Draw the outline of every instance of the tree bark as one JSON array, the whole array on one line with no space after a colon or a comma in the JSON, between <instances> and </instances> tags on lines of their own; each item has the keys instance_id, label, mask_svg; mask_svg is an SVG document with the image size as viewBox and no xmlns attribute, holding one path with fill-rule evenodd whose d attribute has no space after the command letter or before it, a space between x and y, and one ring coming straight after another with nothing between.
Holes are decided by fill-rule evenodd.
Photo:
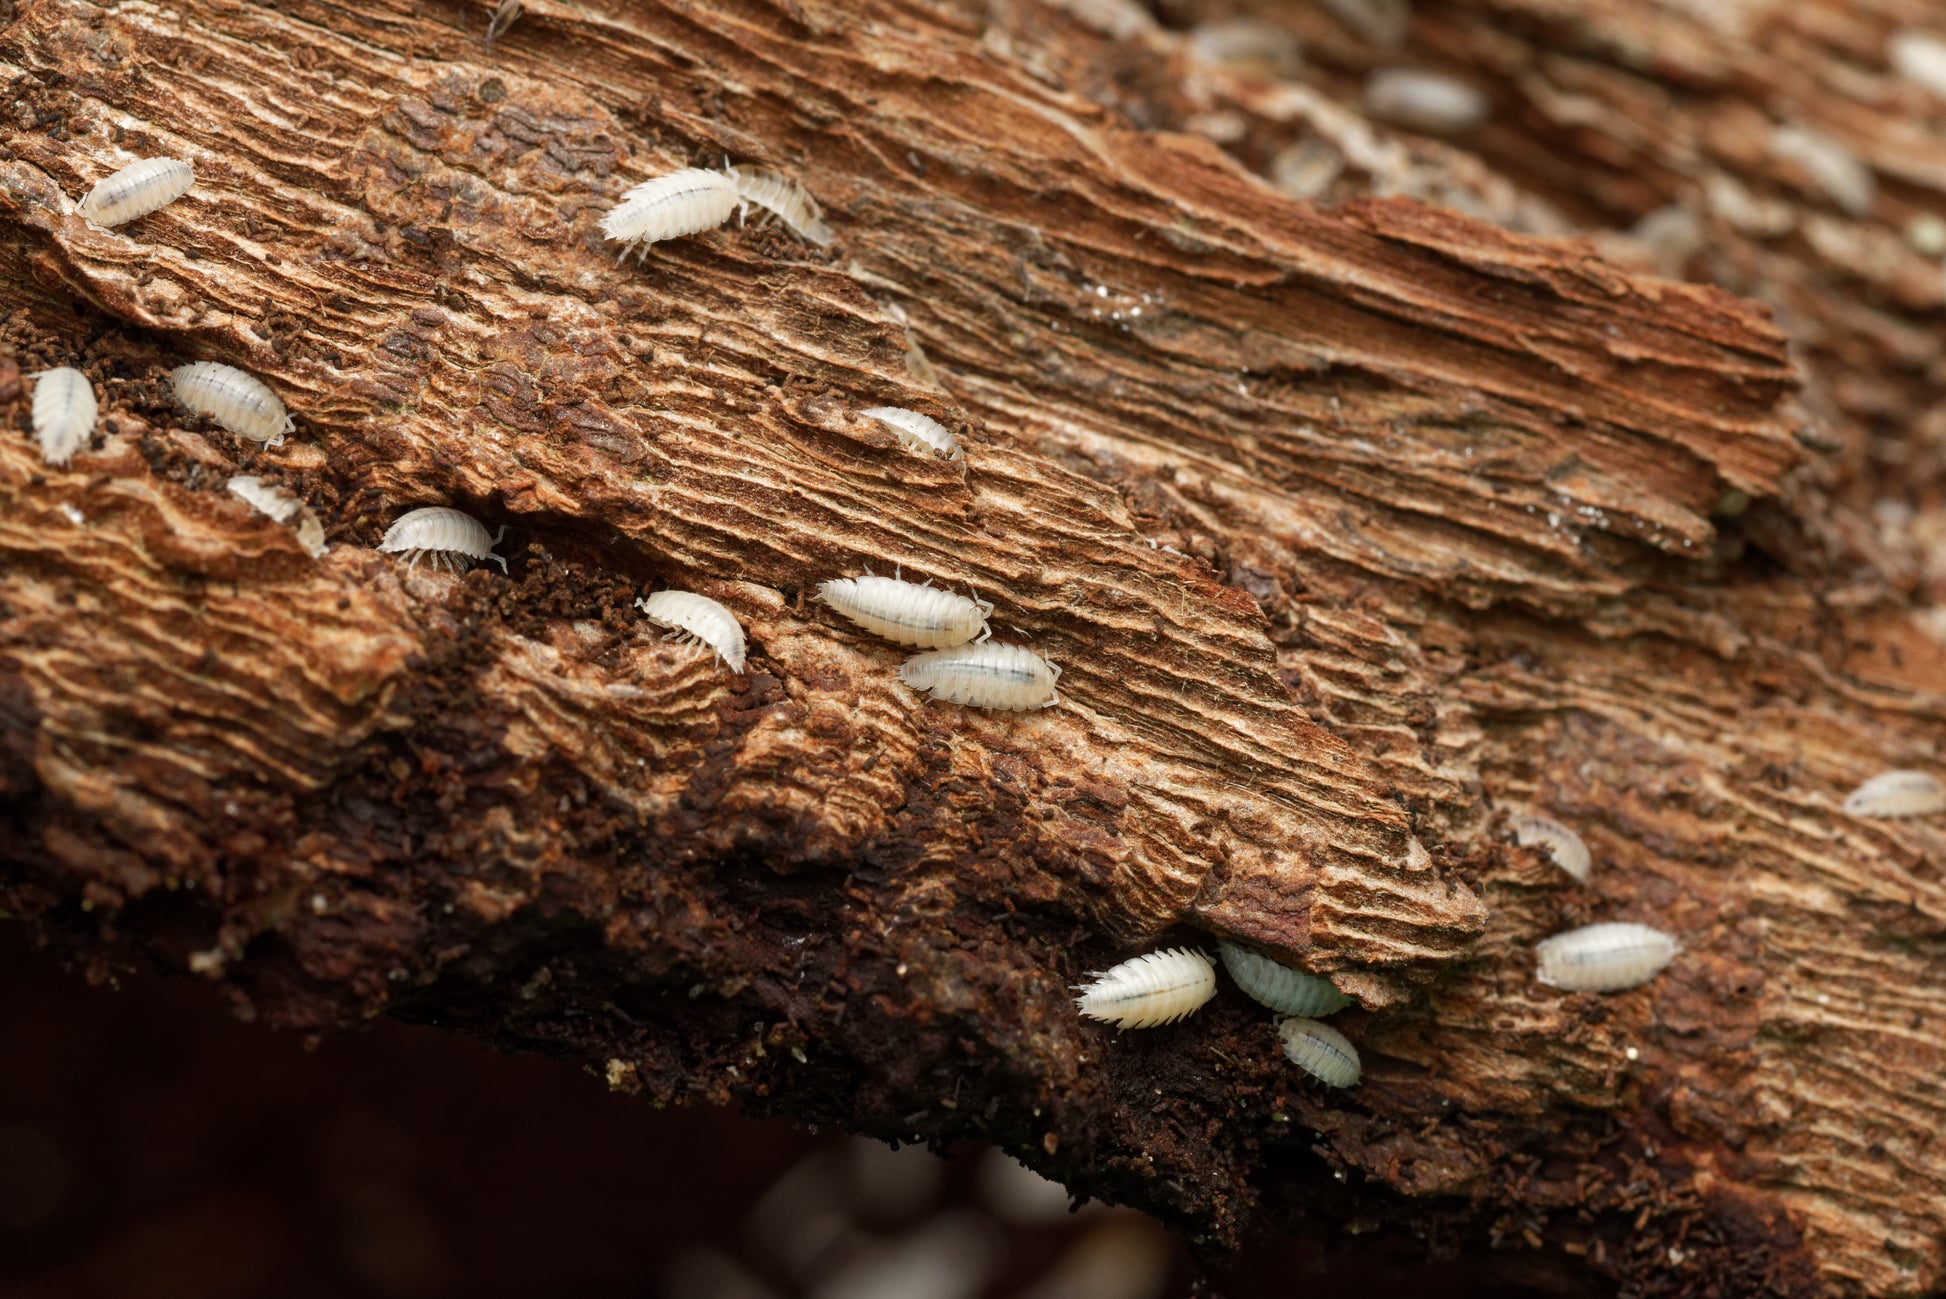
<instances>
[{"instance_id":1,"label":"tree bark","mask_svg":"<svg viewBox=\"0 0 1946 1299\"><path fill-rule=\"evenodd\" d=\"M1940 1284L1946 1223L1946 980L1941 823L1855 821L1838 804L1863 776L1942 758L1942 612L1940 273L1900 236L1946 178L1940 106L1884 72L1878 52L1902 10L1744 6L1742 27L1639 6L1482 0L1422 8L1398 52L1304 10L1305 70L1287 81L1196 59L1185 36L1114 6L533 3L488 51L485 5L1 4L0 411L1 906L102 975L136 958L221 981L244 1014L314 1033L390 1012L579 1061L657 1102L731 1102L898 1139L993 1141L1080 1192L1140 1205L1218 1249L1302 1215L1403 1224L1437 1248L1524 1248L1575 1258L1638 1291L1910 1294ZM1119 1036L1075 1017L1068 985L1135 950L1235 938L1332 977L1362 1004L1338 1019L1365 1059L1359 1088L1326 1094L1282 1060L1269 1016L1230 989L1181 1027ZM893 566L994 600L998 639L1033 644L1064 669L1059 707L1016 716L925 702L895 680L901 656L809 598L819 580ZM833 247L735 223L617 267L594 222L633 182L726 156L793 174L825 205ZM1686 951L1648 988L1598 999L1535 984L1535 940L1609 917L1666 928ZM1496 111L1465 149L1372 126L1352 106L1364 70L1436 62L1492 87ZM191 359L240 365L284 395L298 432L262 451L175 407L166 370ZM508 532L509 574L412 571L373 547L402 510L451 503ZM77 363L102 395L102 435L65 471L42 465L25 433L32 370ZM1852 144L1879 173L1872 214L1854 218L1761 144L1771 110ZM667 585L723 600L750 635L747 674L657 638L631 601ZM184 200L113 231L72 211L93 181L142 155L190 159L199 179ZM1577 827L1599 861L1586 889L1504 835L1505 810L1528 805ZM1348 168L1321 205L1293 200L1252 171L1306 138L1328 142ZM223 491L237 471L291 487L326 524L324 556ZM891 403L966 430L963 465L914 457L856 414ZM1674 201L1702 234L1683 248L1620 231Z\"/></svg>"}]
</instances>

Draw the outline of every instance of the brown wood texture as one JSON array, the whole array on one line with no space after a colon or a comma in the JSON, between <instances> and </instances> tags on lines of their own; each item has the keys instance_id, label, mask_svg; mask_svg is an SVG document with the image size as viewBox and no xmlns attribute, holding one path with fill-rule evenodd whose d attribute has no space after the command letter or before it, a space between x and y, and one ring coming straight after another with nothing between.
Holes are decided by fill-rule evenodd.
<instances>
[{"instance_id":1,"label":"brown wood texture","mask_svg":"<svg viewBox=\"0 0 1946 1299\"><path fill-rule=\"evenodd\" d=\"M1662 7L1486 2L1422 7L1403 52L1373 46L1321 10L1293 16L1307 63L1291 81L1210 65L1141 11L1109 6L531 3L488 52L485 5L0 4L0 414L0 906L101 972L141 958L222 981L245 1014L313 1032L392 1012L579 1061L658 1101L729 1101L893 1137L993 1140L1079 1190L1141 1205L1219 1248L1303 1214L1399 1226L1439 1249L1529 1249L1643 1291L1912 1294L1941 1283L1946 1216L1946 901L1941 824L1851 821L1837 806L1863 776L1946 757L1942 630L1940 272L1900 232L1940 199L1946 108L1865 67L1918 5L1744 6L1741 26ZM1362 1005L1337 1019L1366 1059L1360 1088L1326 1095L1281 1060L1269 1017L1230 989L1182 1027L1118 1037L1073 1015L1068 984L1154 942L1241 938L1337 979ZM819 606L817 581L892 566L992 598L999 639L1032 643L1064 668L1061 706L1018 716L926 703L895 681L902 655ZM833 247L735 223L617 267L594 222L633 182L726 157L794 174L826 207ZM1685 954L1647 989L1599 999L1535 985L1531 944L1593 919L1639 919L1680 936ZM1448 66L1492 87L1496 115L1462 146L1375 128L1354 109L1362 72L1394 61ZM260 374L292 407L297 434L262 451L178 410L165 371L205 358ZM507 527L511 575L410 572L372 547L400 511L434 503ZM1881 173L1873 214L1845 217L1753 141L1772 110L1858 147ZM43 466L25 434L30 372L73 362L96 381L104 432L66 471ZM665 585L722 599L751 638L747 676L656 638L631 601ZM72 213L95 179L151 154L190 159L198 184L172 207L110 232ZM1586 889L1504 836L1504 811L1531 805L1578 828L1598 859ZM309 502L332 542L321 560L222 489L233 472L261 473ZM1261 178L1276 150L1310 138L1347 159L1326 204L1299 203ZM917 459L856 412L891 403L964 429L964 465ZM1680 256L1624 231L1673 201L1703 232Z\"/></svg>"}]
</instances>

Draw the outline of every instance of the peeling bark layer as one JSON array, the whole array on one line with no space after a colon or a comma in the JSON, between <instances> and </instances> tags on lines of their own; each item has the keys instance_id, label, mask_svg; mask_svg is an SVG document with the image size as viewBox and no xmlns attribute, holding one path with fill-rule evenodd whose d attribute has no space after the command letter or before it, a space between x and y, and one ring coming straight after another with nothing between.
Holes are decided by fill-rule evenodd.
<instances>
[{"instance_id":1,"label":"peeling bark layer","mask_svg":"<svg viewBox=\"0 0 1946 1299\"><path fill-rule=\"evenodd\" d=\"M1843 793L1875 770L1939 761L1946 659L1915 581L1892 587L1855 523L1857 455L1818 459L1783 333L1756 302L1619 268L1584 241L1517 235L1399 198L1320 208L1280 195L1245 165L1302 121L1468 178L1448 146L1373 136L1327 94L1369 52L1349 43L1307 83L1185 71L1185 41L1149 24L1117 39L1060 10L533 5L491 52L451 14L396 4L164 7L43 0L0 12L0 68L17 106L0 124L0 402L24 430L27 371L78 363L102 394L105 434L65 472L42 466L25 436L0 436L0 900L72 951L108 961L134 951L223 980L250 1014L316 1032L390 1011L569 1056L655 1098L741 1102L888 1135L994 1140L1081 1190L1139 1204L1218 1244L1304 1213L1389 1215L1435 1242L1566 1250L1634 1283L1904 1293L1940 1280L1946 1169L1931 1140L1943 1114L1941 827L1845 820ZM1075 1020L1066 985L1149 941L1241 938L1334 978L1364 1004L1340 1019L1367 1061L1358 1090L1322 1096L1282 1064L1271 1025L1231 990L1181 1028L1117 1038ZM901 656L807 598L815 583L874 564L978 589L1002 631L1063 665L1061 707L1015 716L921 702L894 679ZM838 242L820 252L775 229L725 227L617 268L594 221L633 182L726 156L793 174L822 202ZM1607 917L1656 923L1688 949L1663 980L1620 998L1566 997L1531 982L1534 940ZM185 417L166 396L168 366L218 359L264 377L298 417L290 442L260 451ZM509 530L510 575L409 572L371 547L404 508L450 503ZM723 600L751 638L746 677L654 637L631 601L666 584ZM72 199L135 155L192 160L189 196L116 232L74 216ZM1587 890L1497 832L1517 804L1574 824L1599 861ZM297 491L327 526L322 559L221 489L242 468ZM892 403L964 429L965 465L915 458L856 411ZM1491 67L1475 11L1439 8L1413 28L1428 50ZM1244 125L1228 153L1186 128L1217 107Z\"/></svg>"}]
</instances>

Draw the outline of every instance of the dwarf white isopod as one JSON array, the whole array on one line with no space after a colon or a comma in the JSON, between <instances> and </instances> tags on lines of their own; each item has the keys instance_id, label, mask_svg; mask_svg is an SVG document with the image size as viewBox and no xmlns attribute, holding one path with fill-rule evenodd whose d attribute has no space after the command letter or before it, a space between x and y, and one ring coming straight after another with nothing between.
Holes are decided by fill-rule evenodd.
<instances>
[{"instance_id":1,"label":"dwarf white isopod","mask_svg":"<svg viewBox=\"0 0 1946 1299\"><path fill-rule=\"evenodd\" d=\"M845 617L877 635L896 642L922 648L948 647L987 639L992 633L986 622L993 603L918 583L868 574L861 577L829 580L819 585L819 598Z\"/></svg>"},{"instance_id":2,"label":"dwarf white isopod","mask_svg":"<svg viewBox=\"0 0 1946 1299\"><path fill-rule=\"evenodd\" d=\"M1915 29L1904 29L1894 34L1888 42L1887 53L1892 67L1901 76L1923 87L1941 99L1946 99L1946 39Z\"/></svg>"},{"instance_id":3,"label":"dwarf white isopod","mask_svg":"<svg viewBox=\"0 0 1946 1299\"><path fill-rule=\"evenodd\" d=\"M496 536L489 538L485 526L464 512L448 507L422 507L404 514L387 530L378 548L382 552L408 555L409 568L414 568L421 558L430 557L435 567L444 565L457 572L476 561L491 559L506 571L506 560L492 552L507 532L504 524Z\"/></svg>"},{"instance_id":4,"label":"dwarf white isopod","mask_svg":"<svg viewBox=\"0 0 1946 1299\"><path fill-rule=\"evenodd\" d=\"M1230 18L1206 22L1196 27L1191 34L1188 47L1192 57L1209 63L1234 66L1241 71L1267 77L1294 77L1301 71L1300 47L1296 37L1285 28L1254 18Z\"/></svg>"},{"instance_id":5,"label":"dwarf white isopod","mask_svg":"<svg viewBox=\"0 0 1946 1299\"><path fill-rule=\"evenodd\" d=\"M1369 115L1407 128L1437 134L1464 132L1485 122L1491 108L1487 97L1474 87L1444 74L1418 70L1395 68L1378 71L1369 78L1364 89L1364 104Z\"/></svg>"},{"instance_id":6,"label":"dwarf white isopod","mask_svg":"<svg viewBox=\"0 0 1946 1299\"><path fill-rule=\"evenodd\" d=\"M1537 945L1537 980L1543 984L1579 992L1611 992L1633 988L1649 981L1662 971L1681 949L1674 937L1641 923L1614 922L1590 925L1549 937Z\"/></svg>"},{"instance_id":7,"label":"dwarf white isopod","mask_svg":"<svg viewBox=\"0 0 1946 1299\"><path fill-rule=\"evenodd\" d=\"M149 158L130 164L97 183L77 206L77 213L98 225L109 227L120 225L160 209L183 195L194 183L194 171L187 162L169 158Z\"/></svg>"},{"instance_id":8,"label":"dwarf white isopod","mask_svg":"<svg viewBox=\"0 0 1946 1299\"><path fill-rule=\"evenodd\" d=\"M274 521L292 526L299 542L314 559L327 551L322 525L310 508L289 491L266 483L259 476L234 476L227 481L228 490Z\"/></svg>"},{"instance_id":9,"label":"dwarf white isopod","mask_svg":"<svg viewBox=\"0 0 1946 1299\"><path fill-rule=\"evenodd\" d=\"M670 639L698 643L710 649L735 672L743 672L746 658L744 631L732 612L717 601L695 593L667 590L654 593L635 602L653 624L671 630Z\"/></svg>"},{"instance_id":10,"label":"dwarf white isopod","mask_svg":"<svg viewBox=\"0 0 1946 1299\"><path fill-rule=\"evenodd\" d=\"M1930 773L1914 770L1891 770L1875 776L1861 784L1844 801L1843 810L1850 815L1869 818L1888 818L1930 815L1946 810L1946 787Z\"/></svg>"},{"instance_id":11,"label":"dwarf white isopod","mask_svg":"<svg viewBox=\"0 0 1946 1299\"><path fill-rule=\"evenodd\" d=\"M1511 817L1508 824L1521 846L1544 846L1558 866L1578 882L1586 885L1590 879L1592 862L1591 855L1582 839L1572 830L1552 818L1537 814L1524 814Z\"/></svg>"},{"instance_id":12,"label":"dwarf white isopod","mask_svg":"<svg viewBox=\"0 0 1946 1299\"><path fill-rule=\"evenodd\" d=\"M1362 1074L1362 1065L1356 1049L1346 1037L1335 1028L1311 1018L1290 1016L1279 1023L1279 1035L1287 1058L1327 1085L1338 1088L1355 1086Z\"/></svg>"},{"instance_id":13,"label":"dwarf white isopod","mask_svg":"<svg viewBox=\"0 0 1946 1299\"><path fill-rule=\"evenodd\" d=\"M1876 197L1876 180L1871 168L1835 140L1821 133L1794 126L1778 126L1771 131L1768 148L1770 156L1802 168L1825 194L1849 215L1862 218L1870 214Z\"/></svg>"},{"instance_id":14,"label":"dwarf white isopod","mask_svg":"<svg viewBox=\"0 0 1946 1299\"><path fill-rule=\"evenodd\" d=\"M1122 1028L1147 1028L1175 1022L1192 1013L1215 994L1214 967L1207 956L1193 949L1175 948L1148 953L1091 974L1092 984L1076 986L1076 1007L1084 1017L1113 1023Z\"/></svg>"},{"instance_id":15,"label":"dwarf white isopod","mask_svg":"<svg viewBox=\"0 0 1946 1299\"><path fill-rule=\"evenodd\" d=\"M1235 944L1219 941L1219 955L1226 969L1240 988L1256 1002L1284 1014L1314 1017L1332 1014L1350 1004L1351 998L1341 992L1328 980L1287 966Z\"/></svg>"},{"instance_id":16,"label":"dwarf white isopod","mask_svg":"<svg viewBox=\"0 0 1946 1299\"><path fill-rule=\"evenodd\" d=\"M915 411L892 407L879 407L865 410L861 414L886 424L905 447L921 454L941 457L953 461L963 459L964 451L954 433L934 419Z\"/></svg>"},{"instance_id":17,"label":"dwarf white isopod","mask_svg":"<svg viewBox=\"0 0 1946 1299\"><path fill-rule=\"evenodd\" d=\"M729 168L737 193L742 199L763 209L776 217L798 237L820 248L830 246L833 233L823 220L818 205L801 184L789 177L766 169L748 166Z\"/></svg>"},{"instance_id":18,"label":"dwarf white isopod","mask_svg":"<svg viewBox=\"0 0 1946 1299\"><path fill-rule=\"evenodd\" d=\"M230 432L262 442L267 446L279 446L295 426L283 403L264 382L245 372L222 363L197 362L174 368L172 377L176 399L191 411L208 416Z\"/></svg>"},{"instance_id":19,"label":"dwarf white isopod","mask_svg":"<svg viewBox=\"0 0 1946 1299\"><path fill-rule=\"evenodd\" d=\"M911 688L928 691L937 700L987 709L1023 710L1047 707L1059 702L1055 687L1062 670L1037 653L1023 646L986 642L933 650L910 657L899 669L899 679Z\"/></svg>"},{"instance_id":20,"label":"dwarf white isopod","mask_svg":"<svg viewBox=\"0 0 1946 1299\"><path fill-rule=\"evenodd\" d=\"M606 239L623 243L622 260L632 248L643 259L653 243L716 228L746 206L733 178L724 172L691 167L650 179L631 188L601 220L600 227Z\"/></svg>"},{"instance_id":21,"label":"dwarf white isopod","mask_svg":"<svg viewBox=\"0 0 1946 1299\"><path fill-rule=\"evenodd\" d=\"M32 407L32 422L43 460L50 465L65 466L90 437L96 421L98 410L96 397L86 376L74 368L60 367L37 374Z\"/></svg>"}]
</instances>

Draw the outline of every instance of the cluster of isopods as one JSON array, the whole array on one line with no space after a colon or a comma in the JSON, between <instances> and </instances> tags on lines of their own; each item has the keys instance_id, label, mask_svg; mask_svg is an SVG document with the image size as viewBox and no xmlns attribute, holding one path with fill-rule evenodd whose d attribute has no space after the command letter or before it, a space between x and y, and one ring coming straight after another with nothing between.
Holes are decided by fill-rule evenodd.
<instances>
[{"instance_id":1,"label":"cluster of isopods","mask_svg":"<svg viewBox=\"0 0 1946 1299\"><path fill-rule=\"evenodd\" d=\"M1053 704L1059 669L1026 647L989 643L984 619L993 606L904 581L869 577L824 583L820 594L840 612L883 636L933 651L912 657L900 670L900 680L943 701L988 708L1023 709ZM794 180L771 170L726 165L720 172L690 167L631 187L599 223L604 236L643 257L656 242L713 228L755 206L811 244L828 247L833 237L814 199ZM193 362L171 372L176 400L233 433L270 446L280 445L295 425L284 404L265 383L244 371L215 362ZM505 533L490 537L484 525L460 510L438 506L413 509L394 521L379 543L379 551L454 570L486 559L507 567L494 550ZM117 226L157 211L188 192L196 180L191 165L178 159L143 159L100 181L76 207L80 215L102 226ZM97 401L85 374L65 366L39 375L32 410L35 433L46 462L64 466L91 435L97 416ZM735 672L745 667L745 634L733 613L719 602L688 591L657 591L637 603L648 620L677 638L703 645ZM924 413L886 405L861 412L889 429L903 446L916 453L959 462L965 455L954 432ZM315 556L324 550L321 525L295 498L251 476L231 479L230 490L267 515L298 528L300 540ZM520 8L515 3L496 12L510 22Z\"/></svg>"},{"instance_id":2,"label":"cluster of isopods","mask_svg":"<svg viewBox=\"0 0 1946 1299\"><path fill-rule=\"evenodd\" d=\"M899 669L899 680L942 701L991 709L1023 710L1056 704L1060 668L1026 646L991 642L992 602L923 584L869 575L823 581L817 595L836 612L874 634L920 650ZM599 222L603 236L643 259L655 243L716 228L754 206L807 242L825 248L833 238L817 204L796 180L762 168L726 166L721 171L689 167L636 184ZM1219 958L1244 993L1279 1014L1279 1032L1287 1058L1332 1087L1352 1087L1362 1074L1358 1053L1344 1035L1320 1021L1351 1001L1329 982L1234 944L1220 942ZM1144 954L1097 973L1076 1000L1081 1015L1127 1028L1154 1027L1182 1020L1215 994L1214 962L1201 951L1178 947ZM1663 970L1681 949L1674 938L1644 924L1603 922L1555 935L1537 944L1537 981L1572 991L1613 992L1641 985ZM285 405L263 381L234 367L204 360L177 367L171 375L177 401L239 436L276 447L294 427ZM484 524L455 508L425 506L402 515L384 534L379 550L453 568L487 560L506 566ZM138 161L95 185L75 210L98 225L114 227L156 211L188 192L196 179L188 162L157 157ZM88 441L97 417L96 394L81 371L65 366L38 374L31 417L43 459L62 466ZM732 611L697 593L664 589L636 602L650 623L709 650L734 672L745 670L745 635ZM1860 817L1914 816L1946 812L1946 787L1928 773L1900 770L1869 779L1845 800L1844 811ZM1478 105L1447 85L1396 75L1367 89L1375 113L1391 117L1476 118ZM1563 871L1585 886L1591 880L1592 856L1576 832L1547 816L1526 813L1510 821L1518 843L1545 847ZM923 414L894 406L863 410L914 453L960 462L965 452L952 430ZM313 555L324 550L322 527L297 499L252 477L236 477L229 489L277 521L291 523ZM520 10L517 2L499 8L508 23Z\"/></svg>"},{"instance_id":3,"label":"cluster of isopods","mask_svg":"<svg viewBox=\"0 0 1946 1299\"><path fill-rule=\"evenodd\" d=\"M1537 982L1575 992L1614 992L1636 987L1651 980L1667 966L1681 948L1673 937L1649 926L1627 922L1596 923L1552 936L1537 944ZM1520 845L1544 847L1562 871L1581 884L1588 885L1592 876L1592 856L1578 833L1550 817L1532 812L1513 816L1508 823Z\"/></svg>"},{"instance_id":4,"label":"cluster of isopods","mask_svg":"<svg viewBox=\"0 0 1946 1299\"><path fill-rule=\"evenodd\" d=\"M1219 941L1219 958L1238 986L1249 997L1278 1014L1278 1032L1287 1058L1327 1085L1341 1089L1357 1084L1362 1071L1358 1052L1343 1034L1320 1020L1350 1004L1351 999L1325 979L1287 966L1234 943ZM1077 987L1076 1007L1084 1017L1108 1022L1125 1029L1154 1027L1177 1022L1197 1010L1216 993L1215 965L1206 953L1186 947L1149 952L1092 975L1093 983Z\"/></svg>"},{"instance_id":5,"label":"cluster of isopods","mask_svg":"<svg viewBox=\"0 0 1946 1299\"><path fill-rule=\"evenodd\" d=\"M1055 688L1061 669L1025 646L990 643L992 603L932 586L869 574L861 577L832 579L819 585L818 597L841 615L885 639L926 651L910 657L899 671L899 680L942 701L1000 710L1022 710L1049 706L1059 701Z\"/></svg>"}]
</instances>

